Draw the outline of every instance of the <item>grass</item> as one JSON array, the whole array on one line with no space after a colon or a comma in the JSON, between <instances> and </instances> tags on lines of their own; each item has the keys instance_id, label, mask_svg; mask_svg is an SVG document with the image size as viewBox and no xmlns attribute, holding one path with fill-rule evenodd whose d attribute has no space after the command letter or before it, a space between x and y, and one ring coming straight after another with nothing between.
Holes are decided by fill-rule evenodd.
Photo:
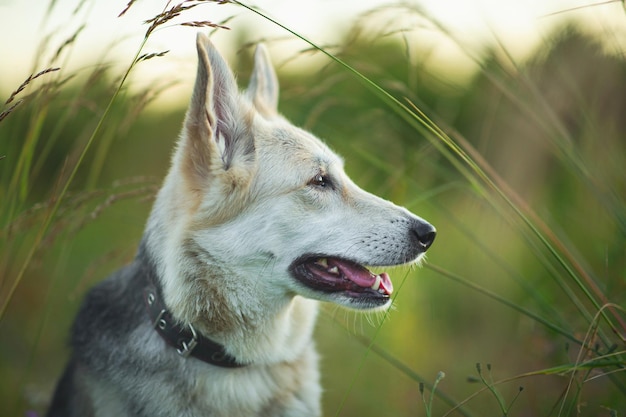
<instances>
[{"instance_id":1,"label":"grass","mask_svg":"<svg viewBox=\"0 0 626 417\"><path fill-rule=\"evenodd\" d=\"M326 415L471 416L492 414L561 416L622 414L626 408L626 200L624 126L621 115L626 105L619 92L626 88L623 58L604 53L596 41L567 26L547 40L538 56L523 63L514 62L505 45L483 55L467 51L481 71L467 84L453 84L434 75L413 56L423 35L434 30L463 46L445 26L413 6L375 10L363 17L340 45L323 48L287 27L283 28L304 43L304 51L318 50L332 62L316 73L280 76L283 86L281 108L294 123L308 126L346 157L348 170L358 183L417 212L437 226L439 235L424 269L407 272L393 304L398 306L375 323L357 328L358 317L326 307L317 336L323 356ZM90 75L66 73L62 64L83 32L82 24L56 47L43 43L53 58L9 92L0 116L0 329L8 340L1 347L0 379L15 382L3 385L0 398L17 415L28 409L42 410L66 355L62 340L85 289L131 258L185 109L172 109L169 117L148 107L170 82L130 94L128 77L138 63L149 65L168 57L167 51L144 52L145 45L154 32L178 24L224 31L224 22L192 19L196 9L218 7L213 1L166 2L160 14L146 21L146 29L134 57L118 75L107 62L92 66ZM413 17L420 25L392 27L380 16L390 12ZM253 13L271 20L268 14L236 1L236 13ZM139 163L134 162L147 146L153 153ZM133 11L134 1L130 1L120 15Z\"/></svg>"}]
</instances>

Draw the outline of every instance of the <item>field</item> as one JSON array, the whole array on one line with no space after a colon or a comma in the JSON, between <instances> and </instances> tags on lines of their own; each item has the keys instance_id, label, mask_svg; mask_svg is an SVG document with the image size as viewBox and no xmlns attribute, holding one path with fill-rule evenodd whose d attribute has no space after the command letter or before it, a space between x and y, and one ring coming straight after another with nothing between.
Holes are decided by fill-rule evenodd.
<instances>
[{"instance_id":1,"label":"field","mask_svg":"<svg viewBox=\"0 0 626 417\"><path fill-rule=\"evenodd\" d=\"M606 36L594 36L573 22L555 29L527 60L517 61L502 46L471 56L479 70L470 79L446 79L424 64L428 57L411 28L391 26L393 13L412 16L452 42L461 42L414 6L374 11L354 24L339 44L327 47L305 42L293 60L316 58L323 64L310 71L281 71L281 112L294 123L312 131L345 158L347 172L362 188L405 206L436 226L439 233L423 267L390 270L396 289L393 308L386 314L362 315L325 304L315 336L321 355L326 416L626 416L626 63L619 37L607 48ZM168 54L142 50L121 70L104 59L84 64L88 71L66 72L63 60L81 34L77 31L58 44L41 44L52 58L49 63L33 59L37 70L20 85L0 85L0 147L0 415L42 414L56 380L68 356L65 339L73 317L86 290L133 257L156 191L169 165L169 159L186 107L154 104L170 82L133 88L135 67L157 65L170 59ZM193 9L179 9L175 1L144 27L146 42L160 26L192 22L203 31L236 31L237 20L219 23L193 20ZM251 68L251 44L263 37L241 28L232 64L244 84ZM189 1L180 5L210 8L222 5ZM240 5L235 13L257 13ZM297 38L298 28L289 28L288 37ZM268 41L270 49L280 47L280 41Z\"/></svg>"}]
</instances>

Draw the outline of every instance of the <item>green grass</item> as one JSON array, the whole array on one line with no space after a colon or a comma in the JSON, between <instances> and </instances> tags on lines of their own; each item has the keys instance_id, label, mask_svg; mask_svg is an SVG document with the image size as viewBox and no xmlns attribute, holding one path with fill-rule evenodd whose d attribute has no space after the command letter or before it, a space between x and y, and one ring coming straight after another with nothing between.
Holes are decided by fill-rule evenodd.
<instances>
[{"instance_id":1,"label":"green grass","mask_svg":"<svg viewBox=\"0 0 626 417\"><path fill-rule=\"evenodd\" d=\"M604 53L599 43L572 26L560 28L526 63L514 62L506 48L481 54L467 51L481 70L469 83L455 83L440 78L413 56L425 32L435 30L460 43L443 25L412 6L370 12L336 47L322 47L298 34L297 27L284 29L303 42L303 51L324 53L329 64L316 73L281 74L281 110L295 123L311 129L345 157L350 175L365 188L405 206L432 222L440 231L423 269L391 271L397 287L393 311L370 319L326 305L316 337L322 354L325 415L348 416L619 415L626 413L626 175L625 110L626 64L622 58ZM91 73L66 73L64 58L82 32L82 25L57 47L43 43L56 57L49 66L36 63L37 72L6 92L7 102L0 110L0 328L0 381L0 400L16 416L29 409L42 410L68 353L63 344L74 312L87 288L133 257L153 197L165 169L185 109L156 110L148 105L169 83L130 94L127 83L135 65L155 65L169 56L163 52L146 54L142 48L155 29L164 30L179 15L193 22L188 5L211 11L211 2L169 3L158 16L148 22L134 57L119 74L107 63L86 63ZM426 28L378 27L380 13L392 11L424 20ZM234 12L269 16L241 4ZM218 31L222 25L205 21L192 24Z\"/></svg>"}]
</instances>

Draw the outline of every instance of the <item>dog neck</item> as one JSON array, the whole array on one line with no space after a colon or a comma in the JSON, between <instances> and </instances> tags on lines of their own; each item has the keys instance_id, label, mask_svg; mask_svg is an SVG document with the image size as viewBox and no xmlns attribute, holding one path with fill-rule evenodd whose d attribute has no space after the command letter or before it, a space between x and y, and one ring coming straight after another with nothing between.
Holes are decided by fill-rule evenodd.
<instances>
[{"instance_id":1,"label":"dog neck","mask_svg":"<svg viewBox=\"0 0 626 417\"><path fill-rule=\"evenodd\" d=\"M317 302L297 296L274 299L257 294L255 286L250 285L251 278L245 275L237 275L237 271L229 271L217 266L209 254L188 239L175 246L180 252L168 259L185 259L177 263L176 268L166 265L168 255L158 256L162 242L150 242L149 232L144 238L140 251L155 267L155 283L163 295L164 303L174 319L183 326L192 325L198 334L223 346L225 352L242 363L266 364L292 361L297 359L311 343L312 335L317 312Z\"/></svg>"},{"instance_id":2,"label":"dog neck","mask_svg":"<svg viewBox=\"0 0 626 417\"><path fill-rule=\"evenodd\" d=\"M209 364L216 366L227 368L233 368L245 366L235 358L227 354L223 346L197 333L194 327L190 324L186 326L180 326L172 316L163 302L161 293L156 286L152 282L148 282L144 292L144 301L152 326L159 335L163 338L166 343L175 348L179 355L185 358L192 356Z\"/></svg>"}]
</instances>

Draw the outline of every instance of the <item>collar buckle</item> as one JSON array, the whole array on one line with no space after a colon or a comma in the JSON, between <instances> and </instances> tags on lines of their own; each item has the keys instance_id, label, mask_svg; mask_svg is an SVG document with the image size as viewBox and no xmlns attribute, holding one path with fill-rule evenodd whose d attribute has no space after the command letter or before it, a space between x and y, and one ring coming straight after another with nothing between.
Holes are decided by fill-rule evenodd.
<instances>
[{"instance_id":1,"label":"collar buckle","mask_svg":"<svg viewBox=\"0 0 626 417\"><path fill-rule=\"evenodd\" d=\"M194 328L191 324L187 324L191 332L191 338L187 341L184 340L180 341L181 347L177 348L177 352L181 357L187 358L191 354L193 350L198 344L198 339L197 334Z\"/></svg>"}]
</instances>

